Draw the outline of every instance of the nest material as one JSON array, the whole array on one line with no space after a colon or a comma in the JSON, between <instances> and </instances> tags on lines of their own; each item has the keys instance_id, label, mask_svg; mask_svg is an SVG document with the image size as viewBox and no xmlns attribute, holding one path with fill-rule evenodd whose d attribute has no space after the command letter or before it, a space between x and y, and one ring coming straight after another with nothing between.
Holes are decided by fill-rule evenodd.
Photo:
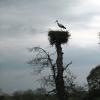
<instances>
[{"instance_id":1,"label":"nest material","mask_svg":"<svg viewBox=\"0 0 100 100\"><path fill-rule=\"evenodd\" d=\"M49 40L50 44L52 45L56 44L55 45L59 44L57 45L67 43L70 35L68 31L50 31L48 32Z\"/></svg>"}]
</instances>

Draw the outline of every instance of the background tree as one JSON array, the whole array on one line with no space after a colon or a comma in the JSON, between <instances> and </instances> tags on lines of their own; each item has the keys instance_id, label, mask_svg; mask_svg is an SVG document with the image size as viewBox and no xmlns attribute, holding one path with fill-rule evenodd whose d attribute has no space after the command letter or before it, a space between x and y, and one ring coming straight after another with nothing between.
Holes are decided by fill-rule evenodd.
<instances>
[{"instance_id":1,"label":"background tree","mask_svg":"<svg viewBox=\"0 0 100 100\"><path fill-rule=\"evenodd\" d=\"M91 100L94 98L99 96L100 97L100 65L97 66L91 70L91 71L89 75L87 78L89 89L89 96ZM100 99L100 98L99 98L99 99Z\"/></svg>"},{"instance_id":2,"label":"background tree","mask_svg":"<svg viewBox=\"0 0 100 100\"><path fill-rule=\"evenodd\" d=\"M89 90L93 90L100 89L100 65L96 66L96 68L93 68L90 73L88 77L87 78L89 89Z\"/></svg>"}]
</instances>

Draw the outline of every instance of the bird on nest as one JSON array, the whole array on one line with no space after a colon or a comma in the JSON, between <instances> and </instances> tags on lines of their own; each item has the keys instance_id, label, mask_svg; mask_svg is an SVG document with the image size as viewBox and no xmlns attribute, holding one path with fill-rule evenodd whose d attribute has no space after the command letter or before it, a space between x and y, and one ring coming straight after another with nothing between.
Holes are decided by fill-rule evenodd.
<instances>
[{"instance_id":1,"label":"bird on nest","mask_svg":"<svg viewBox=\"0 0 100 100\"><path fill-rule=\"evenodd\" d=\"M66 27L58 22L58 20L56 20L57 25L61 28L64 29L66 29Z\"/></svg>"}]
</instances>

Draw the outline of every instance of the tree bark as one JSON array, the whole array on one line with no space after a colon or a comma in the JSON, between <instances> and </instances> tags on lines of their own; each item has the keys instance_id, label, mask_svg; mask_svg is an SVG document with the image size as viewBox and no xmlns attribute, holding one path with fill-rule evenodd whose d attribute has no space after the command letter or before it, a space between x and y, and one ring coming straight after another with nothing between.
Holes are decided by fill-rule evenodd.
<instances>
[{"instance_id":1,"label":"tree bark","mask_svg":"<svg viewBox=\"0 0 100 100\"><path fill-rule=\"evenodd\" d=\"M64 70L63 65L63 54L61 46L61 44L57 44L56 46L57 56L56 65L57 63L57 76L55 81L56 83L57 97L58 95L59 100L67 100L67 95L65 89L63 75Z\"/></svg>"}]
</instances>

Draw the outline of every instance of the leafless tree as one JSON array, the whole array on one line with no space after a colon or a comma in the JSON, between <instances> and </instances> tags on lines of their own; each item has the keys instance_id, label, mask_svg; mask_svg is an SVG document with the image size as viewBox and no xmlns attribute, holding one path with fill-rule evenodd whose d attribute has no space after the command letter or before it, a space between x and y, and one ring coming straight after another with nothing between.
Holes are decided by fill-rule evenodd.
<instances>
[{"instance_id":1,"label":"leafless tree","mask_svg":"<svg viewBox=\"0 0 100 100\"><path fill-rule=\"evenodd\" d=\"M38 65L38 72L40 72L44 69L50 67L48 68L52 68L51 69L52 74L47 77L44 77L45 82L47 82L44 84L49 84L53 86L54 87L56 88L52 90L53 92L54 90L57 95L59 100L67 100L68 98L68 91L66 91L66 88L69 88L65 86L65 81L63 80L67 79L67 84L68 86L68 81L71 86L73 82L72 83L70 79L72 78L68 79L68 77L63 75L65 74L64 73L70 64L72 64L72 61L70 62L64 67L63 62L63 54L61 44L64 44L68 42L68 40L69 36L70 36L68 31L49 31L48 35L49 37L49 41L52 46L54 45L56 49L56 52L57 58L55 62L53 60L51 57L52 54L51 54L44 49L40 47L34 47L28 50L33 51L35 51L35 54L33 53L34 54L33 57L28 63L34 65Z\"/></svg>"}]
</instances>

